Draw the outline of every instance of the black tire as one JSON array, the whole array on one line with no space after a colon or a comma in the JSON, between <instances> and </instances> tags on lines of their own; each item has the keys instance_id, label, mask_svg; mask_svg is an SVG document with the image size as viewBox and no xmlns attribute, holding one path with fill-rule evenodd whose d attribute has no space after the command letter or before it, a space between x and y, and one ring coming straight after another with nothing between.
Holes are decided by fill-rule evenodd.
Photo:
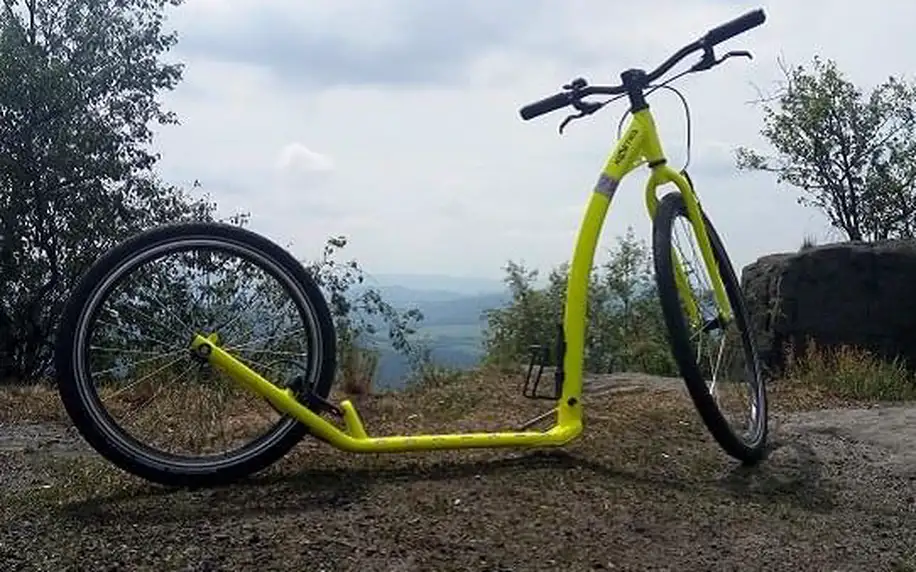
<instances>
[{"instance_id":1,"label":"black tire","mask_svg":"<svg viewBox=\"0 0 916 572\"><path fill-rule=\"evenodd\" d=\"M329 395L335 372L336 340L330 313L321 291L302 265L288 252L264 237L239 227L218 223L180 223L162 226L136 235L107 252L91 266L72 292L63 313L56 340L55 365L61 399L76 428L96 451L121 469L147 480L168 486L205 487L223 484L240 479L265 468L283 456L308 434L307 427L285 415L269 433L241 448L233 456L183 457L155 450L131 436L116 424L101 404L91 381L87 382L85 338L88 334L88 324L106 295L131 269L124 270L130 264L138 265L144 261L138 258L157 249L190 241L228 248L266 264L269 273L280 281L282 287L290 296L299 315L308 311L311 352L315 354L309 361L313 366L309 380L315 394L323 398Z\"/></svg>"},{"instance_id":2,"label":"black tire","mask_svg":"<svg viewBox=\"0 0 916 572\"><path fill-rule=\"evenodd\" d=\"M757 422L751 437L747 441L738 436L730 426L707 386L690 342L687 321L682 309L674 272L672 252L672 227L677 216L687 217L686 207L681 193L668 193L660 202L653 224L653 251L657 286L671 349L693 401L703 421L719 445L730 455L746 464L755 464L765 456L768 427L767 397L756 343L747 328L749 321L741 288L721 240L704 212L703 216L712 248L722 276L727 296L733 309L734 323L740 331L744 356L752 373L749 383L757 408Z\"/></svg>"}]
</instances>

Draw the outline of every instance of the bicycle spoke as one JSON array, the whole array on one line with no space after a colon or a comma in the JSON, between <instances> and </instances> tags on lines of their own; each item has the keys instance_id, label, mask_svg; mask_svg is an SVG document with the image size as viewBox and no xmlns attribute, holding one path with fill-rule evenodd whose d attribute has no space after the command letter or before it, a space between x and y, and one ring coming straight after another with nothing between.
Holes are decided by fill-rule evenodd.
<instances>
[{"instance_id":1,"label":"bicycle spoke","mask_svg":"<svg viewBox=\"0 0 916 572\"><path fill-rule=\"evenodd\" d=\"M737 359L757 359L746 339L741 304L735 305L734 297L742 295L726 258L724 267L721 243L712 226L705 222L717 265L709 269L697 243L697 235L687 216L683 198L675 193L664 198L667 207L662 224L666 225L666 236L655 245L658 263L669 265L669 269L658 269L670 274L663 284L677 304L665 305L666 318L674 319L674 313L679 309L680 316L670 325L678 338L672 340L672 347L677 349L682 372L702 411L708 411L703 417L711 429L727 424L730 434L743 442L752 442L761 427L757 404L756 373L745 375L747 367L757 368L754 364L732 362ZM723 272L723 267L729 272L725 285L729 303L735 313L735 319L724 322L712 286L714 269ZM746 455L725 441L719 441L736 456ZM705 393L712 405L703 404L700 392ZM720 421L715 420L709 409L713 407Z\"/></svg>"}]
</instances>

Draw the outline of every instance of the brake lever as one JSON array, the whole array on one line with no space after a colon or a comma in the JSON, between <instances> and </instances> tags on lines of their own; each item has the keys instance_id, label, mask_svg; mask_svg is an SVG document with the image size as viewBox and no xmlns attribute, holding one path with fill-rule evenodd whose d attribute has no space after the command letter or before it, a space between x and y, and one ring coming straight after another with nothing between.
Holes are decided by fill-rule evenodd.
<instances>
[{"instance_id":1,"label":"brake lever","mask_svg":"<svg viewBox=\"0 0 916 572\"><path fill-rule=\"evenodd\" d=\"M703 47L703 54L700 60L687 71L692 72L706 71L716 65L716 59L713 47L705 45Z\"/></svg>"},{"instance_id":2,"label":"brake lever","mask_svg":"<svg viewBox=\"0 0 916 572\"><path fill-rule=\"evenodd\" d=\"M581 118L586 116L587 114L583 112L578 113L580 114L572 114L567 116L560 124L558 128L559 135L562 135L567 125L573 121Z\"/></svg>"},{"instance_id":3,"label":"brake lever","mask_svg":"<svg viewBox=\"0 0 916 572\"><path fill-rule=\"evenodd\" d=\"M689 72L705 71L722 63L727 59L731 57L746 57L749 59L753 59L752 55L749 51L743 50L729 51L717 59L712 47L704 46L703 51L703 55L700 61L690 68Z\"/></svg>"},{"instance_id":4,"label":"brake lever","mask_svg":"<svg viewBox=\"0 0 916 572\"><path fill-rule=\"evenodd\" d=\"M716 64L722 63L725 60L731 57L746 57L749 59L753 59L753 55L749 51L745 50L737 50L735 51L729 51L716 61Z\"/></svg>"},{"instance_id":5,"label":"brake lever","mask_svg":"<svg viewBox=\"0 0 916 572\"><path fill-rule=\"evenodd\" d=\"M573 114L566 117L561 123L558 130L560 135L562 135L565 128L568 124L577 119L585 117L594 113L603 107L604 103L592 102L585 102L576 100L572 105L580 112L577 114Z\"/></svg>"}]
</instances>

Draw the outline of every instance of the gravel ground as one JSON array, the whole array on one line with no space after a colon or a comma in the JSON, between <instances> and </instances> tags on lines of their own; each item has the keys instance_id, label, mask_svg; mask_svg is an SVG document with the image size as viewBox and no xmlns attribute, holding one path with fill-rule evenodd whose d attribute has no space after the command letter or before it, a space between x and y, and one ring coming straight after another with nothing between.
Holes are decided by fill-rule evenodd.
<instances>
[{"instance_id":1,"label":"gravel ground","mask_svg":"<svg viewBox=\"0 0 916 572\"><path fill-rule=\"evenodd\" d=\"M99 459L67 426L53 422L0 424L0 459L4 525L0 533L0 570L307 570L312 571L445 570L807 570L916 571L916 407L849 408L772 414L772 455L759 468L742 469L722 454L708 436L682 392L632 390L592 398L586 435L563 451L533 453L472 451L400 456L354 456L308 441L279 465L245 483L215 490L175 491L153 487L118 472ZM387 432L390 409L366 402L367 426L372 433ZM462 417L462 424L483 420L479 417Z\"/></svg>"}]
</instances>

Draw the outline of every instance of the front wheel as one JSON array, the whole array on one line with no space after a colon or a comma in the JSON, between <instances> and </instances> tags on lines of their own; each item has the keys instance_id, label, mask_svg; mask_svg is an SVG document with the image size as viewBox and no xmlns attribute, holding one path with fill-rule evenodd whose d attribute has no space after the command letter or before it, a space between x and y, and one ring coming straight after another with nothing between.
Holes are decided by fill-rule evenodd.
<instances>
[{"instance_id":1,"label":"front wheel","mask_svg":"<svg viewBox=\"0 0 916 572\"><path fill-rule=\"evenodd\" d=\"M703 219L733 315L729 324L721 321L712 290L712 281L705 264L681 193L670 193L661 199L653 225L653 251L658 291L673 355L699 414L715 439L728 454L748 464L757 463L765 454L768 419L766 391L755 341L748 327L749 321L742 292L720 237L704 213ZM674 230L679 219L683 222L679 233ZM737 347L726 346L731 340Z\"/></svg>"},{"instance_id":2,"label":"front wheel","mask_svg":"<svg viewBox=\"0 0 916 572\"><path fill-rule=\"evenodd\" d=\"M238 479L262 469L279 459L307 434L307 428L289 416L280 414L269 402L245 390L220 371L194 358L188 348L195 334L218 334L220 346L271 382L293 388L301 396L328 397L335 369L335 337L331 316L320 290L304 268L287 252L264 237L238 227L214 223L182 223L160 227L132 237L105 254L93 264L71 294L58 329L55 366L63 405L83 437L104 457L126 471L163 485L210 486Z\"/></svg>"}]
</instances>

